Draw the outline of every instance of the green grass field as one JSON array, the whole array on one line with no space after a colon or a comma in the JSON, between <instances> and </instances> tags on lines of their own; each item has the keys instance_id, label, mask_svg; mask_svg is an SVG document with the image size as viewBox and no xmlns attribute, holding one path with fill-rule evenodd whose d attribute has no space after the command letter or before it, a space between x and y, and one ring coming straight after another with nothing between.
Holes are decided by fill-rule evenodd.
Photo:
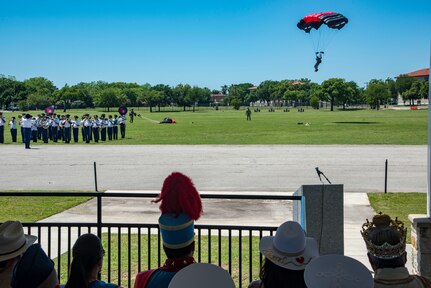
<instances>
[{"instance_id":1,"label":"green grass field","mask_svg":"<svg viewBox=\"0 0 431 288\"><path fill-rule=\"evenodd\" d=\"M56 214L76 206L89 200L91 197L0 197L0 223L9 220L13 220L23 222L35 222ZM21 192L19 191L7 191L10 192ZM32 191L20 191L23 192L34 192Z\"/></svg>"},{"instance_id":2,"label":"green grass field","mask_svg":"<svg viewBox=\"0 0 431 288\"><path fill-rule=\"evenodd\" d=\"M376 213L381 212L390 216L394 219L396 217L403 222L406 228L408 233L407 238L407 242L410 243L411 239L411 225L407 215L412 214L426 214L426 203L427 193L386 193L388 194L380 193L369 193L368 196L370 203L372 207L376 212Z\"/></svg>"},{"instance_id":3,"label":"green grass field","mask_svg":"<svg viewBox=\"0 0 431 288\"><path fill-rule=\"evenodd\" d=\"M200 108L197 112L173 112L165 107L165 111L149 113L148 108L136 108L135 112L142 116L135 118L135 122L126 126L126 139L89 145L156 144L400 144L423 145L427 143L427 110L418 110L414 111L406 110L361 110L335 111L306 109L303 114L292 108L290 112L285 112L281 110L271 113L264 109L259 112L252 112L252 121L246 121L244 108L238 111L224 108L218 111ZM85 113L96 114L116 114L97 110L68 110L68 114L81 116ZM176 120L178 124L157 124L165 117L170 117ZM10 134L6 126L5 137L5 144L11 144ZM20 113L5 113L7 119ZM29 111L34 115L42 111ZM31 145L46 145L39 142ZM63 143L52 144L48 145L63 145ZM20 145L20 135L17 136Z\"/></svg>"}]
</instances>

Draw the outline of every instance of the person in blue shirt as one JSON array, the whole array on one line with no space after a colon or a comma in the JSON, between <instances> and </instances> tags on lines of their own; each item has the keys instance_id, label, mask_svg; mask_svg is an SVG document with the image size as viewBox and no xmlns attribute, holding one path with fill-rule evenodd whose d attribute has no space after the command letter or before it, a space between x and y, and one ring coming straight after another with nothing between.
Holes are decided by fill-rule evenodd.
<instances>
[{"instance_id":1,"label":"person in blue shirt","mask_svg":"<svg viewBox=\"0 0 431 288\"><path fill-rule=\"evenodd\" d=\"M71 264L69 278L64 288L115 288L119 287L118 285L104 282L98 279L98 275L102 268L103 257L105 253L100 240L96 235L90 233L79 236L72 249L73 260Z\"/></svg>"}]
</instances>

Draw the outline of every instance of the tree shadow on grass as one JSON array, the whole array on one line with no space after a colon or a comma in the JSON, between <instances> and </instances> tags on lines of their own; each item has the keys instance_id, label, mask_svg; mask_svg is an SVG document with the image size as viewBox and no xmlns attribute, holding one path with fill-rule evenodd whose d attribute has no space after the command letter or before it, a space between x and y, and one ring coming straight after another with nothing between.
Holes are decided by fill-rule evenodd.
<instances>
[{"instance_id":1,"label":"tree shadow on grass","mask_svg":"<svg viewBox=\"0 0 431 288\"><path fill-rule=\"evenodd\" d=\"M342 122L334 122L332 123L339 124L357 124L361 125L368 124L378 124L381 122L376 122L360 121L344 121Z\"/></svg>"}]
</instances>

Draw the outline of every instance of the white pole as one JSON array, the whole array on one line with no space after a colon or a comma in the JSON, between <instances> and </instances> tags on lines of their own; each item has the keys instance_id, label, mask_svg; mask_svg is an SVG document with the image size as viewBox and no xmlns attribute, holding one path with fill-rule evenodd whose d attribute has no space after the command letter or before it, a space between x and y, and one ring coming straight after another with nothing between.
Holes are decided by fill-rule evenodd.
<instances>
[{"instance_id":1,"label":"white pole","mask_svg":"<svg viewBox=\"0 0 431 288\"><path fill-rule=\"evenodd\" d=\"M431 95L431 85L429 85L428 98L428 160L428 169L427 173L428 179L427 203L427 215L430 219L431 217L431 103L430 99ZM430 73L431 71L431 42L430 44ZM428 80L430 84L431 77L429 77L430 78Z\"/></svg>"}]
</instances>

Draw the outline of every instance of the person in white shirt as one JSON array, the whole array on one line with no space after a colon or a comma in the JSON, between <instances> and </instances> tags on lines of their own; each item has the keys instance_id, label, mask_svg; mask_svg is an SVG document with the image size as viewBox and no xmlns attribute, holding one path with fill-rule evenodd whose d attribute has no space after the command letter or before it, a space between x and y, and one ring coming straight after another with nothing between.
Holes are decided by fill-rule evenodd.
<instances>
[{"instance_id":1,"label":"person in white shirt","mask_svg":"<svg viewBox=\"0 0 431 288\"><path fill-rule=\"evenodd\" d=\"M90 143L91 139L92 129L92 121L89 115L87 114L86 114L82 122L82 124L84 131L84 139L86 143Z\"/></svg>"},{"instance_id":2,"label":"person in white shirt","mask_svg":"<svg viewBox=\"0 0 431 288\"><path fill-rule=\"evenodd\" d=\"M100 121L98 117L98 115L94 115L94 118L92 122L92 127L93 137L95 142L98 143L99 137L99 133Z\"/></svg>"},{"instance_id":3,"label":"person in white shirt","mask_svg":"<svg viewBox=\"0 0 431 288\"><path fill-rule=\"evenodd\" d=\"M23 129L23 133L25 148L27 149L31 149L30 147L31 133L32 121L32 117L30 114L26 114L21 121L21 126Z\"/></svg>"},{"instance_id":4,"label":"person in white shirt","mask_svg":"<svg viewBox=\"0 0 431 288\"><path fill-rule=\"evenodd\" d=\"M72 120L73 137L75 143L79 142L78 141L79 131L79 127L81 126L81 122L78 117L78 116L75 115L74 118L73 122Z\"/></svg>"},{"instance_id":5,"label":"person in white shirt","mask_svg":"<svg viewBox=\"0 0 431 288\"><path fill-rule=\"evenodd\" d=\"M12 142L17 142L17 133L16 118L13 116L9 122L11 137L12 138Z\"/></svg>"},{"instance_id":6,"label":"person in white shirt","mask_svg":"<svg viewBox=\"0 0 431 288\"><path fill-rule=\"evenodd\" d=\"M121 137L121 138L125 138L126 128L126 117L125 115L121 115L119 118L120 129Z\"/></svg>"},{"instance_id":7,"label":"person in white shirt","mask_svg":"<svg viewBox=\"0 0 431 288\"><path fill-rule=\"evenodd\" d=\"M113 134L114 120L112 119L112 115L109 115L107 127L108 137L109 140L112 140L113 138Z\"/></svg>"},{"instance_id":8,"label":"person in white shirt","mask_svg":"<svg viewBox=\"0 0 431 288\"><path fill-rule=\"evenodd\" d=\"M0 112L0 143L4 143L4 126L6 122L6 119L2 112Z\"/></svg>"},{"instance_id":9,"label":"person in white shirt","mask_svg":"<svg viewBox=\"0 0 431 288\"><path fill-rule=\"evenodd\" d=\"M116 140L118 139L118 127L119 121L116 114L115 116L114 114L113 126L114 124L113 129L113 139Z\"/></svg>"},{"instance_id":10,"label":"person in white shirt","mask_svg":"<svg viewBox=\"0 0 431 288\"><path fill-rule=\"evenodd\" d=\"M56 118L56 114L53 114L53 116L51 120L50 119L51 135L51 139L53 142L57 142L58 140L59 122L57 116Z\"/></svg>"},{"instance_id":11,"label":"person in white shirt","mask_svg":"<svg viewBox=\"0 0 431 288\"><path fill-rule=\"evenodd\" d=\"M100 118L101 135L101 139L102 141L106 141L106 135L108 123L108 121L105 117L105 114L102 114Z\"/></svg>"},{"instance_id":12,"label":"person in white shirt","mask_svg":"<svg viewBox=\"0 0 431 288\"><path fill-rule=\"evenodd\" d=\"M67 116L62 115L62 118L60 122L60 126L63 133L63 134L62 138L65 143L70 143L71 133L70 134L71 123L69 117L69 115L65 115Z\"/></svg>"},{"instance_id":13,"label":"person in white shirt","mask_svg":"<svg viewBox=\"0 0 431 288\"><path fill-rule=\"evenodd\" d=\"M35 117L32 118L31 134L31 138L34 143L38 142L37 141L37 131L38 133L37 127L37 123L36 123L37 121Z\"/></svg>"},{"instance_id":14,"label":"person in white shirt","mask_svg":"<svg viewBox=\"0 0 431 288\"><path fill-rule=\"evenodd\" d=\"M42 115L41 119L40 120L41 132L41 136L44 143L48 143L48 137L50 126L50 122L51 120L46 115Z\"/></svg>"}]
</instances>

